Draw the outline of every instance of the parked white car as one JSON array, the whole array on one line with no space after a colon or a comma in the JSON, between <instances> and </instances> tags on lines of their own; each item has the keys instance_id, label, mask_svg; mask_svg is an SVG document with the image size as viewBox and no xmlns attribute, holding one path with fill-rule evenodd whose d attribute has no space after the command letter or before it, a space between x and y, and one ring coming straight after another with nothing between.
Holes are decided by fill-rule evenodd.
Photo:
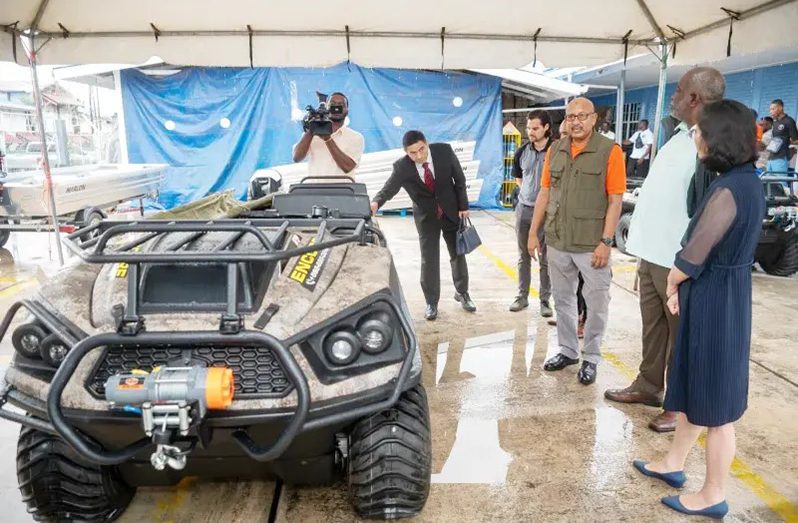
<instances>
[{"instance_id":1,"label":"parked white car","mask_svg":"<svg viewBox=\"0 0 798 523\"><path fill-rule=\"evenodd\" d=\"M23 150L17 151L9 150L6 160L6 170L10 172L26 170L33 170L39 168L39 163L42 156L42 142L29 142ZM84 165L92 163L96 161L92 154L83 150L80 146L69 145L69 157L71 165ZM55 143L48 143L48 155L51 167L60 167L64 166L60 160Z\"/></svg>"}]
</instances>

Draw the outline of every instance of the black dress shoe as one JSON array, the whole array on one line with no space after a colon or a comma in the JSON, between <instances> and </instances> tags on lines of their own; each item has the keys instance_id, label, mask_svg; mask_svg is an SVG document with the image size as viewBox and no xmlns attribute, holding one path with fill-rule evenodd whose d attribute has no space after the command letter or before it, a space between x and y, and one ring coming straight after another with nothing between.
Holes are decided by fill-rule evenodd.
<instances>
[{"instance_id":1,"label":"black dress shoe","mask_svg":"<svg viewBox=\"0 0 798 523\"><path fill-rule=\"evenodd\" d=\"M568 366L573 365L578 363L580 361L578 359L574 359L567 357L560 353L546 361L544 365L544 370L549 371L558 371L563 369Z\"/></svg>"},{"instance_id":2,"label":"black dress shoe","mask_svg":"<svg viewBox=\"0 0 798 523\"><path fill-rule=\"evenodd\" d=\"M472 300L467 292L462 294L456 293L454 297L456 301L461 303L463 309L469 312L474 312L477 310L476 306Z\"/></svg>"},{"instance_id":3,"label":"black dress shoe","mask_svg":"<svg viewBox=\"0 0 798 523\"><path fill-rule=\"evenodd\" d=\"M438 310L436 305L428 304L427 305L424 316L426 320L431 321L435 320L436 319L438 314Z\"/></svg>"},{"instance_id":4,"label":"black dress shoe","mask_svg":"<svg viewBox=\"0 0 798 523\"><path fill-rule=\"evenodd\" d=\"M577 375L580 382L584 385L589 385L594 383L596 378L597 372L597 368L596 364L584 361L580 370Z\"/></svg>"}]
</instances>

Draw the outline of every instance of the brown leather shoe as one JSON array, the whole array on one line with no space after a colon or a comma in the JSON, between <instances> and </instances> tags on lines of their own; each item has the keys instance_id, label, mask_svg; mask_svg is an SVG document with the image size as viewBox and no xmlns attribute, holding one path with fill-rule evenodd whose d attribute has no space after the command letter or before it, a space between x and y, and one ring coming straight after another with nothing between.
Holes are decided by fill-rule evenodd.
<instances>
[{"instance_id":1,"label":"brown leather shoe","mask_svg":"<svg viewBox=\"0 0 798 523\"><path fill-rule=\"evenodd\" d=\"M676 428L677 420L677 412L664 411L653 419L649 424L649 428L659 433L673 432Z\"/></svg>"},{"instance_id":2,"label":"brown leather shoe","mask_svg":"<svg viewBox=\"0 0 798 523\"><path fill-rule=\"evenodd\" d=\"M604 395L607 400L623 403L636 404L637 403L655 407L662 407L662 401L656 396L638 391L634 389L631 386L624 389L612 389L605 391Z\"/></svg>"}]
</instances>

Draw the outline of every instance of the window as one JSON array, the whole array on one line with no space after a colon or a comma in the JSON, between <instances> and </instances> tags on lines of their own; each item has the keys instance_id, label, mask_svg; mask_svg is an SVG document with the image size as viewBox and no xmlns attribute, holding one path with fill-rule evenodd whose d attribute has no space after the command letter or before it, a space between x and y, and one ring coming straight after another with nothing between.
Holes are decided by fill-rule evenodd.
<instances>
[{"instance_id":1,"label":"window","mask_svg":"<svg viewBox=\"0 0 798 523\"><path fill-rule=\"evenodd\" d=\"M624 105L622 131L621 135L623 140L628 139L637 129L637 125L641 119L642 103L629 103ZM612 115L612 122L615 123L615 105L609 108L608 113Z\"/></svg>"}]
</instances>

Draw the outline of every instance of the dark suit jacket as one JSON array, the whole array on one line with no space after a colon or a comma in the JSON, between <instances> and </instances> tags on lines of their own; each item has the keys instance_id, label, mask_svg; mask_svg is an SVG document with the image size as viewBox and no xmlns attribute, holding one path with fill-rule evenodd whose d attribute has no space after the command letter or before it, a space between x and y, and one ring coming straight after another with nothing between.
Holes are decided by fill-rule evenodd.
<instances>
[{"instance_id":1,"label":"dark suit jacket","mask_svg":"<svg viewBox=\"0 0 798 523\"><path fill-rule=\"evenodd\" d=\"M468 210L468 203L465 180L462 168L451 146L444 143L434 143L429 145L435 179L435 194L429 191L420 176L415 163L407 155L393 164L393 171L382 190L375 196L374 201L381 207L397 193L402 187L406 190L414 204L414 212L427 216L435 216L437 212L437 204L441 207L446 216L455 223L459 222L459 211Z\"/></svg>"}]
</instances>

